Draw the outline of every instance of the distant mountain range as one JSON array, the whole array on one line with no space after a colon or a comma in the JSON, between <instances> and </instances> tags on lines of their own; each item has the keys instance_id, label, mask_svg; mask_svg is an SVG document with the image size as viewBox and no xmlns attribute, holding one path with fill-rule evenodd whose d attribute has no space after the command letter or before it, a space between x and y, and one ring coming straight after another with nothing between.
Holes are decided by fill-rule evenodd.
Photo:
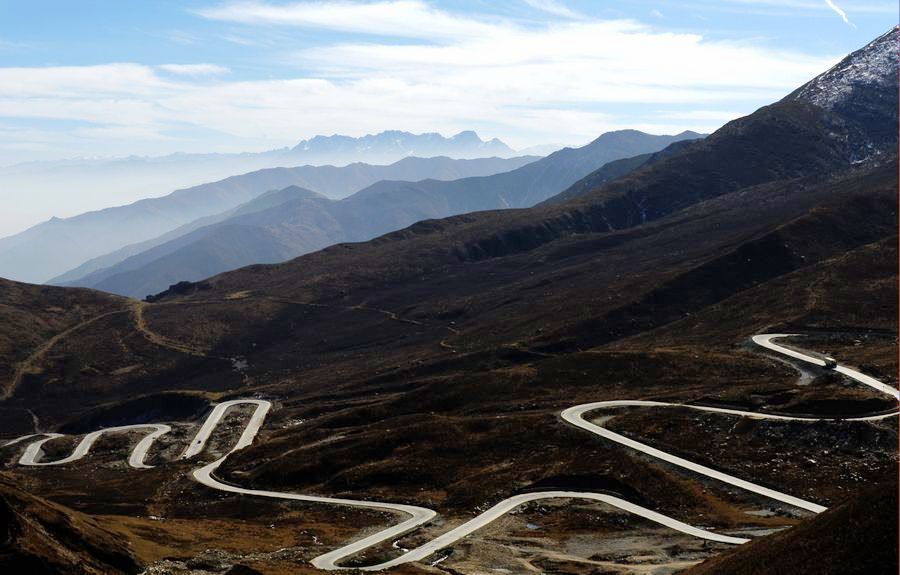
<instances>
[{"instance_id":1,"label":"distant mountain range","mask_svg":"<svg viewBox=\"0 0 900 575\"><path fill-rule=\"evenodd\" d=\"M156 240L132 246L91 262L51 281L60 285L89 287L140 298L158 292L179 281L194 280L249 264L278 262L340 242L359 242L405 227L418 221L483 210L529 207L554 195L593 170L613 160L663 148L673 143L700 138L699 134L686 132L673 136L655 136L632 130L606 133L582 148L567 148L506 173L447 181L428 179L420 181L379 181L341 201L334 201L301 187L291 187L263 195L232 211L194 222ZM100 264L118 260L104 268Z\"/></svg>"},{"instance_id":2,"label":"distant mountain range","mask_svg":"<svg viewBox=\"0 0 900 575\"><path fill-rule=\"evenodd\" d=\"M411 178L453 179L476 175L488 175L513 169L538 159L534 157L458 160L442 157L424 159L410 157L386 166L357 163L342 167L324 166L309 166L266 169L176 191L164 197L141 200L132 204L90 212L66 219L55 218L15 235L0 240L0 277L32 282L44 282L74 268L87 261L125 246L157 237L200 218L232 209L266 191L297 184L334 198L340 198L382 179ZM116 262L107 259L100 263L111 265ZM85 274L97 268L88 266Z\"/></svg>"},{"instance_id":3,"label":"distant mountain range","mask_svg":"<svg viewBox=\"0 0 900 575\"><path fill-rule=\"evenodd\" d=\"M436 133L413 134L402 131L387 131L374 135L368 135L357 138L339 135L327 136L317 136L311 139L302 141L289 151L291 155L302 158L305 163L342 165L352 161L363 161L371 163L389 163L410 155L422 157L445 156L457 158L506 157L514 156L516 152L497 138L485 142L473 131L463 131L449 138Z\"/></svg>"},{"instance_id":4,"label":"distant mountain range","mask_svg":"<svg viewBox=\"0 0 900 575\"><path fill-rule=\"evenodd\" d=\"M465 131L450 137L434 133L420 134L398 131L388 131L356 138L345 136L319 136L300 142L297 146L259 153L213 154L174 154L162 157L88 158L31 162L0 168L0 189L16 197L30 197L29 203L16 213L19 220L13 220L9 214L0 214L0 237L4 231L17 231L23 214L28 222L124 204L145 198L161 196L171 191L222 179L234 175L266 168L311 165L345 166L352 163L389 164L407 157L424 157L445 156L456 159L468 159L488 157L510 157L518 155L547 155L531 152L517 153L497 139L483 141L475 132Z\"/></svg>"}]
</instances>

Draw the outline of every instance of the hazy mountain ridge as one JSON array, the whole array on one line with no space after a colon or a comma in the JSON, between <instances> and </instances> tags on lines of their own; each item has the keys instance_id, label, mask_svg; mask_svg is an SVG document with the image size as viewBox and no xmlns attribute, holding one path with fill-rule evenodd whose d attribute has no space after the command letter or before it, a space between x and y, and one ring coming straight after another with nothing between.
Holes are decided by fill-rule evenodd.
<instances>
[{"instance_id":1,"label":"hazy mountain ridge","mask_svg":"<svg viewBox=\"0 0 900 575\"><path fill-rule=\"evenodd\" d=\"M610 162L576 182L572 186L558 194L546 200L538 205L549 205L560 204L589 192L607 183L617 179L647 165L651 164L678 153L697 142L693 140L684 140L673 144L658 152L638 155Z\"/></svg>"},{"instance_id":2,"label":"hazy mountain ridge","mask_svg":"<svg viewBox=\"0 0 900 575\"><path fill-rule=\"evenodd\" d=\"M18 197L30 197L31 204L17 212L20 222L0 214L0 237L21 229L22 224L53 216L65 216L130 203L146 198L159 197L173 190L193 187L239 174L269 168L307 165L344 167L353 163L390 164L408 157L448 156L457 159L472 159L499 156L545 155L529 153L518 154L497 139L485 141L469 130L448 138L435 133L419 134L397 131L389 131L355 138L347 136L316 136L293 147L257 153L177 153L159 157L135 156L120 158L77 158L49 161L33 161L0 168L0 190ZM470 172L455 175L461 177L477 174ZM309 187L305 182L290 182Z\"/></svg>"},{"instance_id":3,"label":"hazy mountain ridge","mask_svg":"<svg viewBox=\"0 0 900 575\"><path fill-rule=\"evenodd\" d=\"M56 285L92 286L105 291L131 294L140 297L160 291L157 283L148 283L142 279L138 285L129 284L138 275L146 275L149 269L161 275L166 286L185 277L205 277L243 263L277 263L299 252L310 251L323 244L328 245L335 239L344 237L340 230L333 230L331 234L313 234L314 228L296 238L280 239L273 228L272 223L288 220L301 203L310 215L316 213L313 207L320 206L323 212L334 202L314 192L293 186L282 190L268 192L211 221L208 217L185 233L141 250L109 267L99 269L71 282L62 282Z\"/></svg>"},{"instance_id":4,"label":"hazy mountain ridge","mask_svg":"<svg viewBox=\"0 0 900 575\"><path fill-rule=\"evenodd\" d=\"M302 166L294 168L272 168L230 177L220 181L175 191L166 196L141 200L128 205L109 208L64 219L55 218L13 236L0 239L0 276L39 282L50 280L94 258L131 244L155 238L199 218L223 212L252 199L263 192L292 185L300 185L339 198L385 178L420 177L455 178L471 175L492 174L521 166L537 159L533 157L504 159L492 158L456 160L445 157L429 158L406 158L388 166L357 163L345 167L323 166ZM96 269L94 262L76 272L82 275ZM102 261L112 266L109 257ZM71 279L68 274L62 280Z\"/></svg>"},{"instance_id":5,"label":"hazy mountain ridge","mask_svg":"<svg viewBox=\"0 0 900 575\"><path fill-rule=\"evenodd\" d=\"M255 263L274 263L339 242L364 241L422 220L481 210L527 207L556 193L598 166L620 157L663 148L671 143L699 137L696 133L687 132L674 136L654 136L635 131L621 131L604 134L583 148L568 148L512 171L494 175L448 181L426 180L416 182L380 181L339 202L333 202L320 198L284 196L287 201L277 209L262 209L253 201L243 208L254 215L235 215L190 231L187 235L162 243L119 263L65 283L139 297L158 292L179 281L194 280L226 270ZM233 229L242 242L256 243L229 252L224 245L233 242L225 232ZM190 242L202 242L207 253L197 245L189 246ZM256 227L256 234L247 229L247 225Z\"/></svg>"},{"instance_id":6,"label":"hazy mountain ridge","mask_svg":"<svg viewBox=\"0 0 900 575\"><path fill-rule=\"evenodd\" d=\"M473 131L464 131L448 138L436 133L413 134L402 131L386 131L378 134L353 137L339 135L327 136L317 136L311 139L302 141L291 149L291 153L314 163L328 163L340 165L343 158L365 158L369 162L378 163L394 161L407 156L431 157L444 155L460 159L496 156L501 157L509 157L517 153L497 138L485 142Z\"/></svg>"}]
</instances>

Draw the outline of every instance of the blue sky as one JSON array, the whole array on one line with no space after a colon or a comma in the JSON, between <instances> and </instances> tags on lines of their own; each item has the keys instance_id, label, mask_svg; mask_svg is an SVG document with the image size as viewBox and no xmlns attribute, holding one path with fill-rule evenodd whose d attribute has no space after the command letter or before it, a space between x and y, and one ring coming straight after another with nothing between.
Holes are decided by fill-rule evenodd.
<instances>
[{"instance_id":1,"label":"blue sky","mask_svg":"<svg viewBox=\"0 0 900 575\"><path fill-rule=\"evenodd\" d=\"M319 133L363 134L389 129L451 133L474 128L484 137L499 137L517 148L546 143L580 144L607 130L634 127L658 133L694 129L707 131L776 99L897 23L897 3L892 0L639 0L619 1L545 0L399 0L315 2L158 0L152 2L0 0L0 166L28 160L84 156L158 155L175 152L258 151L286 146Z\"/></svg>"}]
</instances>

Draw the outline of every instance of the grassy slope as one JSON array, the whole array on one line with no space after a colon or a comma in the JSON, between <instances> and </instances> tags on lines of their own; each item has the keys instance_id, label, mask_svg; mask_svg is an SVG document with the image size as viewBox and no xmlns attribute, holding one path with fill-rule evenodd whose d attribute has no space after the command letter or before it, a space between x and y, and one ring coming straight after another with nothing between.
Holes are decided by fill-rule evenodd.
<instances>
[{"instance_id":1,"label":"grassy slope","mask_svg":"<svg viewBox=\"0 0 900 575\"><path fill-rule=\"evenodd\" d=\"M126 309L126 299L85 289L69 289L23 284L0 279L0 376L0 396L4 396L35 374L40 373L40 365L43 357L57 339L76 334L82 328L89 328L95 319ZM21 408L2 406L0 410L0 428L8 434L32 431L32 416Z\"/></svg>"},{"instance_id":2,"label":"grassy slope","mask_svg":"<svg viewBox=\"0 0 900 575\"><path fill-rule=\"evenodd\" d=\"M0 476L0 572L35 575L112 575L136 573L140 570L128 547L115 533L106 530L97 520L76 511L31 495L21 490L5 476Z\"/></svg>"},{"instance_id":3,"label":"grassy slope","mask_svg":"<svg viewBox=\"0 0 900 575\"><path fill-rule=\"evenodd\" d=\"M855 498L834 507L813 519L787 531L749 543L730 552L713 558L692 569L685 571L683 575L798 575L806 573L821 575L892 575L898 572L898 527L897 523L898 489L897 478L893 477L884 483L867 488Z\"/></svg>"}]
</instances>

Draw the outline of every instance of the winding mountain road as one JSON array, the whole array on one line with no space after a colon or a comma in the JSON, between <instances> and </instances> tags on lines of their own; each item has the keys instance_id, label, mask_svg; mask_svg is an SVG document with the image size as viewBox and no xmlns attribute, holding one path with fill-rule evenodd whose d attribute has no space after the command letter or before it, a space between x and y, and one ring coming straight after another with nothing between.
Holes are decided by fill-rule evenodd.
<instances>
[{"instance_id":1,"label":"winding mountain road","mask_svg":"<svg viewBox=\"0 0 900 575\"><path fill-rule=\"evenodd\" d=\"M239 399L216 404L181 457L187 460L203 452L214 430L231 409L247 405L255 408L235 445L223 456L193 471L193 479L215 490L247 496L330 504L390 512L406 518L399 523L312 559L312 565L323 570L346 569L338 563L362 551L405 534L432 520L438 514L431 509L408 505L327 497L244 488L224 482L215 477L215 472L232 453L250 445L258 434L271 407L270 401L255 399ZM815 513L825 511L825 507L692 462L621 435L587 420L586 415L600 410L637 407L678 408L763 420L816 422L830 420L826 418L788 416L695 405L638 400L611 400L577 405L564 410L560 415L565 422L598 436L691 472ZM612 495L589 492L556 490L515 495L499 502L486 511L420 546L385 562L356 569L370 571L384 570L404 563L419 561L453 544L527 502L550 499L577 499L598 501L694 537L729 544L742 544L749 540L701 529ZM41 462L44 444L63 435L52 433L27 435L5 443L3 447L21 444L36 437L43 437L29 443L19 461L20 465L60 465L84 458L102 434L142 431L146 434L134 448L129 459L129 466L147 469L146 456L154 441L171 430L166 424L142 424L103 429L87 434L68 457L50 462ZM757 345L782 355L823 368L826 362L816 357L773 342L796 334L762 334L752 338ZM839 365L834 370L900 401L900 391L858 371ZM888 413L862 417L841 418L850 421L874 421L897 416L897 410Z\"/></svg>"},{"instance_id":2,"label":"winding mountain road","mask_svg":"<svg viewBox=\"0 0 900 575\"><path fill-rule=\"evenodd\" d=\"M131 432L141 430L149 430L132 451L129 460L129 465L134 468L149 468L153 467L144 463L147 453L157 438L171 431L171 426L163 424L138 424L106 428L89 433L77 444L71 455L62 459L47 462L39 461L43 455L43 445L52 440L65 435L54 433L37 434L46 436L29 444L18 463L24 466L45 466L60 465L73 462L81 459L89 453L92 446L103 434ZM17 442L17 439L5 445Z\"/></svg>"}]
</instances>

